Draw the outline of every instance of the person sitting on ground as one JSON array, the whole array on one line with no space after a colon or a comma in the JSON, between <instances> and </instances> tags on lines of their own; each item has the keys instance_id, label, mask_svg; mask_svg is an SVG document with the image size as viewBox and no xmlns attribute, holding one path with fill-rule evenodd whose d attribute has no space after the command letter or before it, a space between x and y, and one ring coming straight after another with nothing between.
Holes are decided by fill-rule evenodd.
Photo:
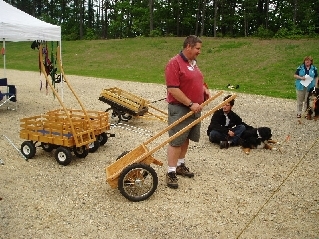
<instances>
[{"instance_id":1,"label":"person sitting on ground","mask_svg":"<svg viewBox=\"0 0 319 239\"><path fill-rule=\"evenodd\" d=\"M232 110L235 101L234 99L230 101L220 109L216 111L213 115L211 119L210 125L208 127L207 134L209 137L210 142L220 144L220 148L227 148L230 146L235 146L239 145L240 137L245 130L246 129L245 124L239 116L234 112ZM228 99L232 95L229 95L224 98L224 101Z\"/></svg>"}]
</instances>

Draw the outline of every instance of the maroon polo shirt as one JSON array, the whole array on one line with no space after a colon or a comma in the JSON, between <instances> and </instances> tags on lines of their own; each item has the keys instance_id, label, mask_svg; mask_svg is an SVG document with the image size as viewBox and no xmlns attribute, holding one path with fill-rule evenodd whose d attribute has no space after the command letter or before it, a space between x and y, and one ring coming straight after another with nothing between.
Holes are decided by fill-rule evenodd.
<instances>
[{"instance_id":1,"label":"maroon polo shirt","mask_svg":"<svg viewBox=\"0 0 319 239\"><path fill-rule=\"evenodd\" d=\"M186 57L181 52L170 60L167 65L165 69L165 76L166 84L167 88L179 88L192 102L200 104L204 102L204 91L203 87L204 83L203 75L200 70L196 64L192 66L188 61ZM168 91L167 96L167 102L174 104L180 104Z\"/></svg>"}]
</instances>

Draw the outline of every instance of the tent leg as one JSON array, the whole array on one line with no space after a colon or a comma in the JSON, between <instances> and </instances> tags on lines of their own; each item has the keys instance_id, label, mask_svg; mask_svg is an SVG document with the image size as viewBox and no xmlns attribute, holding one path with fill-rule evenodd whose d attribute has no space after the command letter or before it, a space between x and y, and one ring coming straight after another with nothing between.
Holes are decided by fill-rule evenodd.
<instances>
[{"instance_id":1,"label":"tent leg","mask_svg":"<svg viewBox=\"0 0 319 239\"><path fill-rule=\"evenodd\" d=\"M4 71L4 78L6 78L6 66L5 51L5 38L3 38L3 47L1 51L1 52L3 56Z\"/></svg>"}]
</instances>

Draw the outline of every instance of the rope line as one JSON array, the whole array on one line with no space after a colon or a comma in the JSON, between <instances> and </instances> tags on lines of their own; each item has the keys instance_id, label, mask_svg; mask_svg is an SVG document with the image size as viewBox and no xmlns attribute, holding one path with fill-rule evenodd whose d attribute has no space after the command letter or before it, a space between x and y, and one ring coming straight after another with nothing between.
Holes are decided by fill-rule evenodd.
<instances>
[{"instance_id":1,"label":"rope line","mask_svg":"<svg viewBox=\"0 0 319 239\"><path fill-rule=\"evenodd\" d=\"M238 235L236 238L237 239L239 238L252 222L258 215L261 211L268 203L272 198L279 190L282 186L287 180L290 176L301 163L309 152L314 146L317 142L318 142L319 138L317 138L312 145L305 153L298 162L291 170L286 177L282 182L270 196L266 201L259 209L246 225L243 229Z\"/></svg>"}]
</instances>

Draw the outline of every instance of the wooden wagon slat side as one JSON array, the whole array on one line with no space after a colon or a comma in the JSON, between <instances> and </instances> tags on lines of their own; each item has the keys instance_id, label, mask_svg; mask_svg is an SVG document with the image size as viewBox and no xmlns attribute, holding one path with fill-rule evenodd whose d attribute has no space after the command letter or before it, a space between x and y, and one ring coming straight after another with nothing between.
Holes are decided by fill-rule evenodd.
<instances>
[{"instance_id":1,"label":"wooden wagon slat side","mask_svg":"<svg viewBox=\"0 0 319 239\"><path fill-rule=\"evenodd\" d=\"M99 100L108 104L112 107L110 108L114 110L118 113L121 112L134 116L152 119L158 119L162 121L167 121L167 113L151 105L149 101L142 98L131 93L116 87L112 87L114 88L103 89L100 95ZM149 112L150 108L156 113Z\"/></svg>"},{"instance_id":2,"label":"wooden wagon slat side","mask_svg":"<svg viewBox=\"0 0 319 239\"><path fill-rule=\"evenodd\" d=\"M144 99L121 89L114 87L115 88L104 89L100 95L100 97L104 97L104 101L110 101L117 104L122 106L132 111L136 114L140 114L140 111L147 111L148 108L147 105L148 102Z\"/></svg>"},{"instance_id":3,"label":"wooden wagon slat side","mask_svg":"<svg viewBox=\"0 0 319 239\"><path fill-rule=\"evenodd\" d=\"M20 120L21 124L20 125L20 137L29 140L37 141L45 143L50 143L63 146L70 147L76 146L79 147L92 143L92 138L95 138L95 134L90 127L89 120L85 120L82 116L78 118L71 118L71 122L61 113L52 112L48 112L47 114L24 118Z\"/></svg>"},{"instance_id":4,"label":"wooden wagon slat side","mask_svg":"<svg viewBox=\"0 0 319 239\"><path fill-rule=\"evenodd\" d=\"M98 135L110 129L110 126L108 112L100 111L96 111L88 110L87 112L88 120L85 119L86 117L82 110L74 109L67 109L67 111L70 116L70 117L74 123L74 127L79 127L85 129L90 129L90 127L92 127L95 135ZM68 121L65 116L65 112L64 111L60 109L56 109L56 110L49 111L45 116L51 120L63 119L64 124L68 124ZM82 125L76 125L77 122L82 123L84 124Z\"/></svg>"}]
</instances>

